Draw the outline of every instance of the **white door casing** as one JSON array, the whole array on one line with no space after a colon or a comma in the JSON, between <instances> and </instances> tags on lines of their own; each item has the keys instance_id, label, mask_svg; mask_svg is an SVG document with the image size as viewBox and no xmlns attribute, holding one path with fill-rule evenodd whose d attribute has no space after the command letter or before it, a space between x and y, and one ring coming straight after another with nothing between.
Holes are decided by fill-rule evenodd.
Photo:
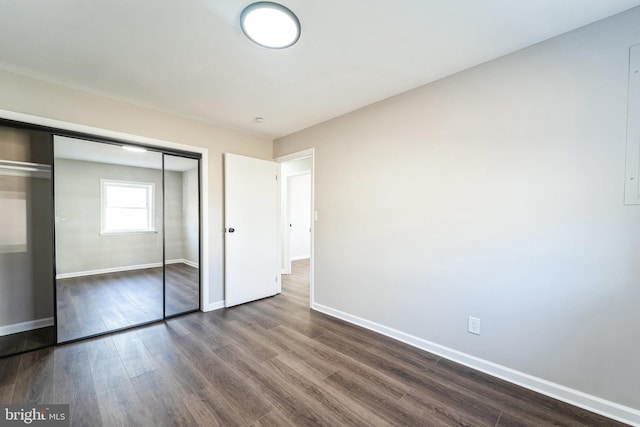
<instances>
[{"instance_id":1,"label":"white door casing","mask_svg":"<svg viewBox=\"0 0 640 427\"><path fill-rule=\"evenodd\" d=\"M225 308L277 294L281 291L280 276L280 255L278 238L279 222L279 163L226 153L225 160Z\"/></svg>"}]
</instances>

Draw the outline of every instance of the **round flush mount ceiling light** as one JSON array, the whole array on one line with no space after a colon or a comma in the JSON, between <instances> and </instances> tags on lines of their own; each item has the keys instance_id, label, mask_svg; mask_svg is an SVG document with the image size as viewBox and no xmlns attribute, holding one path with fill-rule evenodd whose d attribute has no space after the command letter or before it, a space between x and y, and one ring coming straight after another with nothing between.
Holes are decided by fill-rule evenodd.
<instances>
[{"instance_id":1,"label":"round flush mount ceiling light","mask_svg":"<svg viewBox=\"0 0 640 427\"><path fill-rule=\"evenodd\" d=\"M289 47L296 43L300 37L301 30L300 23L296 15L290 10L281 4L270 2L256 2L248 6L242 11L240 19L242 30L247 37L254 42L264 47L276 49L280 49Z\"/></svg>"}]
</instances>

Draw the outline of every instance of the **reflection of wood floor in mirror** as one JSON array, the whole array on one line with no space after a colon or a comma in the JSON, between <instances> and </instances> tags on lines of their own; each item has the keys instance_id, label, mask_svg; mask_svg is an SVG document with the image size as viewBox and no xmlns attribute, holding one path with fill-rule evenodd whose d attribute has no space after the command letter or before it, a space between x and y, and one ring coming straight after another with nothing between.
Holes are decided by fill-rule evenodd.
<instances>
[{"instance_id":1,"label":"reflection of wood floor in mirror","mask_svg":"<svg viewBox=\"0 0 640 427\"><path fill-rule=\"evenodd\" d=\"M49 326L19 333L9 334L11 335L0 336L0 357L7 355L20 353L21 352L53 345L55 342L55 333L54 326Z\"/></svg>"},{"instance_id":2,"label":"reflection of wood floor in mirror","mask_svg":"<svg viewBox=\"0 0 640 427\"><path fill-rule=\"evenodd\" d=\"M71 278L57 280L58 340L62 342L160 319L163 317L162 267ZM170 315L197 309L199 304L198 279L198 270L183 263L166 265L167 303L166 314Z\"/></svg>"}]
</instances>

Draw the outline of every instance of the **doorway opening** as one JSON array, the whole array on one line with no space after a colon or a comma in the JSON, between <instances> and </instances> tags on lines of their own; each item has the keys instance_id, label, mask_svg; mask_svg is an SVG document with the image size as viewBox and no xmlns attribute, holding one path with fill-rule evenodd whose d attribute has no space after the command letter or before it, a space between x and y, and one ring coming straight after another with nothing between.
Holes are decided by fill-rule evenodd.
<instances>
[{"instance_id":1,"label":"doorway opening","mask_svg":"<svg viewBox=\"0 0 640 427\"><path fill-rule=\"evenodd\" d=\"M308 283L310 307L314 303L313 282L314 254L313 248L314 232L314 224L317 217L314 205L313 188L314 184L314 149L309 149L275 159L281 164L281 260L282 285L289 282L301 287Z\"/></svg>"}]
</instances>

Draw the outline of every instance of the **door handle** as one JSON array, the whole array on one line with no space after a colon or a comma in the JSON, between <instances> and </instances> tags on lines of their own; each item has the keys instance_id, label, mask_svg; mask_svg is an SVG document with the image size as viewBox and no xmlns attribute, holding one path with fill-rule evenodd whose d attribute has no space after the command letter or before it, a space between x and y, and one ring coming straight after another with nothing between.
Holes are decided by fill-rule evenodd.
<instances>
[{"instance_id":1,"label":"door handle","mask_svg":"<svg viewBox=\"0 0 640 427\"><path fill-rule=\"evenodd\" d=\"M231 226L228 230L229 233L234 233L235 231L236 230L232 227Z\"/></svg>"}]
</instances>

